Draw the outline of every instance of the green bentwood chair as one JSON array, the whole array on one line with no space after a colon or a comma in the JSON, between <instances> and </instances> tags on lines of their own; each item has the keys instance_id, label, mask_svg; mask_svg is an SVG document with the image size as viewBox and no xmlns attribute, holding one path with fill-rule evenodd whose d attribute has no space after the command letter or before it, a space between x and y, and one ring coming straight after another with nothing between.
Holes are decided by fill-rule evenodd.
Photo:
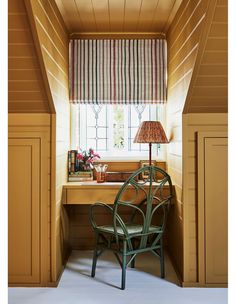
<instances>
[{"instance_id":1,"label":"green bentwood chair","mask_svg":"<svg viewBox=\"0 0 236 304\"><path fill-rule=\"evenodd\" d=\"M91 205L90 210L90 219L95 235L96 243L93 256L93 260L91 276L95 277L96 266L98 257L106 250L112 250L122 269L121 289L125 289L126 269L129 264L133 269L135 265L135 258L137 254L150 251L160 259L161 277L165 277L163 242L163 234L165 229L168 210L171 202L172 194L172 185L170 176L163 170L157 167L151 166L145 166L132 174L122 186L118 192L113 206L100 202ZM111 225L101 225L96 222L96 217L99 213L95 212L95 208L105 208L110 215ZM141 173L146 177L142 180L137 180ZM129 212L125 211L126 208L130 208Z\"/></svg>"}]
</instances>

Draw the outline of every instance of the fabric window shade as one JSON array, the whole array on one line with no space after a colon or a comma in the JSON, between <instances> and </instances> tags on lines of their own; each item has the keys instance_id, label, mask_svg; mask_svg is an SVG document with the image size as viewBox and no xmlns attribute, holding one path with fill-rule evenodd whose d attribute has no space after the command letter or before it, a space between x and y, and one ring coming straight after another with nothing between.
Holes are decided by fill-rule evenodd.
<instances>
[{"instance_id":1,"label":"fabric window shade","mask_svg":"<svg viewBox=\"0 0 236 304\"><path fill-rule=\"evenodd\" d=\"M166 57L166 41L162 39L120 40L76 40L72 39L70 43L70 103L98 104L133 104L156 103L164 103L166 100L167 70Z\"/></svg>"}]
</instances>

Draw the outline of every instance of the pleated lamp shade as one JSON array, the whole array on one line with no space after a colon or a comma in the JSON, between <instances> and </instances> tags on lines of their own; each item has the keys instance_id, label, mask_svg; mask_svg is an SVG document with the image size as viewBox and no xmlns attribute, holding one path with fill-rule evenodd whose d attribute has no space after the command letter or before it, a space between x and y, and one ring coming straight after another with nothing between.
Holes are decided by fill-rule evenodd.
<instances>
[{"instance_id":1,"label":"pleated lamp shade","mask_svg":"<svg viewBox=\"0 0 236 304\"><path fill-rule=\"evenodd\" d=\"M167 138L164 130L161 123L158 121L145 121L141 123L134 139L134 143L168 143L168 139Z\"/></svg>"},{"instance_id":2,"label":"pleated lamp shade","mask_svg":"<svg viewBox=\"0 0 236 304\"><path fill-rule=\"evenodd\" d=\"M151 166L152 145L152 143L168 143L168 139L167 138L164 130L161 123L158 121L145 121L141 123L134 139L134 143L148 143L149 145L149 165Z\"/></svg>"}]
</instances>

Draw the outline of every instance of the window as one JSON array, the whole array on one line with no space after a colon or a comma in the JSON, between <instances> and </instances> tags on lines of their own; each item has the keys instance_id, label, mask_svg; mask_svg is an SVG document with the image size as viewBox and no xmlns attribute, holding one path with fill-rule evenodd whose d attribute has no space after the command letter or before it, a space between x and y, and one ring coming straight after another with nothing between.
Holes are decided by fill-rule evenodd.
<instances>
[{"instance_id":1,"label":"window","mask_svg":"<svg viewBox=\"0 0 236 304\"><path fill-rule=\"evenodd\" d=\"M106 105L79 104L75 105L71 105L72 128L72 149L79 147L83 149L94 148L96 152L100 153L103 159L116 159L129 158L146 159L148 156L148 144L143 144L133 143L134 137L141 122L145 120L162 120L163 114L163 105L155 105L151 104L141 105L122 105L118 104L114 105ZM159 159L163 157L163 152L159 145L155 144L153 147L153 157L158 154Z\"/></svg>"}]
</instances>

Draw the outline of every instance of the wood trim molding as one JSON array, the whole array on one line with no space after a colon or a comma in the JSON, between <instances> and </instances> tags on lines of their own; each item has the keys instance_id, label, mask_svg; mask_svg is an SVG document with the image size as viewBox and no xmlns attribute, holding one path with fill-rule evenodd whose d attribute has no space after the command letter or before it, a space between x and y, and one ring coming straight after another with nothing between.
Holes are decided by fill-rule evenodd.
<instances>
[{"instance_id":1,"label":"wood trim molding","mask_svg":"<svg viewBox=\"0 0 236 304\"><path fill-rule=\"evenodd\" d=\"M198 216L198 279L200 286L206 286L206 276L205 271L206 267L205 262L205 231L205 203L204 205L205 199L205 171L202 165L205 161L205 138L210 137L223 137L227 138L228 136L227 132L223 131L201 131L197 133L197 139L198 143L197 147L198 167L197 166L198 174L197 178L198 186L198 190L197 194L198 200L197 208ZM222 286L219 283L218 286Z\"/></svg>"},{"instance_id":2,"label":"wood trim molding","mask_svg":"<svg viewBox=\"0 0 236 304\"><path fill-rule=\"evenodd\" d=\"M51 266L51 280L56 283L59 278L57 278L56 263L55 264L57 254L56 249L56 224L55 220L56 216L56 114L52 114L51 117L51 160L50 164L51 168L51 180L50 178L51 186L51 213L50 217L51 225L51 262L50 260Z\"/></svg>"},{"instance_id":3,"label":"wood trim molding","mask_svg":"<svg viewBox=\"0 0 236 304\"><path fill-rule=\"evenodd\" d=\"M195 282L197 283L193 282L182 282L182 287L195 287L199 288L203 287L208 288L227 288L228 286L228 284L203 284L203 285L199 283Z\"/></svg>"},{"instance_id":4,"label":"wood trim molding","mask_svg":"<svg viewBox=\"0 0 236 304\"><path fill-rule=\"evenodd\" d=\"M32 9L31 0L24 0L29 21L32 33L35 46L38 57L41 72L45 88L46 94L48 98L49 106L51 114L56 112L51 91L48 80L47 72L46 71L46 67L43 58L42 51L39 39L36 28L36 25L33 12Z\"/></svg>"},{"instance_id":5,"label":"wood trim molding","mask_svg":"<svg viewBox=\"0 0 236 304\"><path fill-rule=\"evenodd\" d=\"M76 32L70 34L70 39L165 39L166 37L165 33L157 32L150 33L150 32L144 33L146 32L140 33L130 32L106 32L102 33L90 32L92 33L86 32Z\"/></svg>"}]
</instances>

